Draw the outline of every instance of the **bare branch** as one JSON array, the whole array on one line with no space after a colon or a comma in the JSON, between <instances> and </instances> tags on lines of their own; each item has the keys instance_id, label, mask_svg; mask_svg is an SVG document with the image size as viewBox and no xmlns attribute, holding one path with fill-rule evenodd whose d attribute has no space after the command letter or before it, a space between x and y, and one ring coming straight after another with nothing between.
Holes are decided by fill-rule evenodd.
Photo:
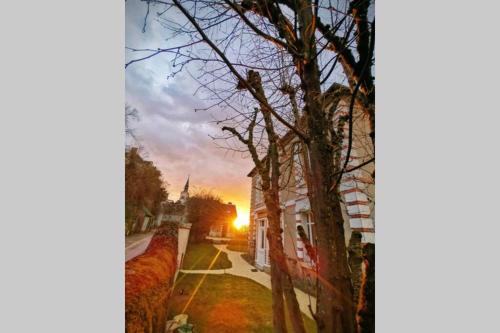
<instances>
[{"instance_id":1,"label":"bare branch","mask_svg":"<svg viewBox=\"0 0 500 333\"><path fill-rule=\"evenodd\" d=\"M178 0L173 0L174 3L184 15L191 23L196 29L201 36L204 41L213 49L226 64L230 70L237 78L240 83L244 85L254 98L265 105L270 111L276 119L280 121L284 125L296 133L300 137L305 141L309 140L301 131L289 123L282 117L264 100L254 90L239 73L228 59L224 54L212 41L205 33L196 21L184 7L180 3Z\"/></svg>"},{"instance_id":2,"label":"bare branch","mask_svg":"<svg viewBox=\"0 0 500 333\"><path fill-rule=\"evenodd\" d=\"M224 2L230 6L233 10L237 12L240 17L247 25L249 27L258 35L282 48L289 49L289 46L285 43L280 40L265 33L261 30L256 27L245 15L242 9L239 5L228 0L224 0Z\"/></svg>"}]
</instances>

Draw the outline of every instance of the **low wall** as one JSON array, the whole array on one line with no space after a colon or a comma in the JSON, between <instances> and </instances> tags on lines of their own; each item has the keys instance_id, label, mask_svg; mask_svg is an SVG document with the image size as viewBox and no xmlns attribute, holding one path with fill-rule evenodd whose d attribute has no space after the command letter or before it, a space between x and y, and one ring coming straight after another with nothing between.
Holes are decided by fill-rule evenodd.
<instances>
[{"instance_id":1,"label":"low wall","mask_svg":"<svg viewBox=\"0 0 500 333\"><path fill-rule=\"evenodd\" d=\"M175 274L175 280L179 271L181 268L183 260L184 257L187 249L187 247L191 225L190 223L181 223L180 225L179 223L178 236L178 244L177 265L177 270Z\"/></svg>"},{"instance_id":2,"label":"low wall","mask_svg":"<svg viewBox=\"0 0 500 333\"><path fill-rule=\"evenodd\" d=\"M126 262L125 267L125 313L126 333L161 333L165 332L167 302L170 295L170 289L173 284L177 263L178 242L177 237L178 230L175 224L161 226L156 232L150 242L149 246L143 254Z\"/></svg>"}]
</instances>

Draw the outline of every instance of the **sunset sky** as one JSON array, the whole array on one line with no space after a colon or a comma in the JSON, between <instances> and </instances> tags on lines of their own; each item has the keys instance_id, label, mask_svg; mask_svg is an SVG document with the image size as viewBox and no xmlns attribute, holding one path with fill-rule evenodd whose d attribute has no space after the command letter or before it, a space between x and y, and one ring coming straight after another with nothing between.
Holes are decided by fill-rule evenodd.
<instances>
[{"instance_id":1,"label":"sunset sky","mask_svg":"<svg viewBox=\"0 0 500 333\"><path fill-rule=\"evenodd\" d=\"M152 161L161 171L168 184L169 198L176 200L190 174L190 194L202 189L206 189L218 194L227 202L232 202L237 205L238 215L249 217L250 179L246 176L252 168L252 161L247 157L218 147L209 135L221 135L221 129L212 122L214 115L220 117L216 110L209 112L194 112L194 109L206 106L202 95L194 95L197 85L187 74L179 74L172 78L166 77L171 73L170 58L160 55L153 58L133 64L126 69L126 103L138 110L140 119L132 124L136 135L146 151L146 158ZM153 48L173 46L166 40L163 28L155 20L151 14L146 27L146 33L142 32L146 7L143 3L127 1L126 6L126 46L134 48ZM126 62L141 55L131 52L126 52ZM150 12L155 15L155 9Z\"/></svg>"}]
</instances>

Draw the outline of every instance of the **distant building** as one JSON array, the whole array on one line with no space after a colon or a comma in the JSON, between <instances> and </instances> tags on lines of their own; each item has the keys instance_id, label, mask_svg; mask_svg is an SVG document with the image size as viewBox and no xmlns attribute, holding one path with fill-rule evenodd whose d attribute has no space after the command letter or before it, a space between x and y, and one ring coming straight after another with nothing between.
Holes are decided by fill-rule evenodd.
<instances>
[{"instance_id":1,"label":"distant building","mask_svg":"<svg viewBox=\"0 0 500 333\"><path fill-rule=\"evenodd\" d=\"M186 222L187 206L187 202L189 198L189 176L183 190L180 195L179 200L175 202L172 200L167 200L162 203L161 222L159 223L166 223L170 222L181 223Z\"/></svg>"},{"instance_id":2,"label":"distant building","mask_svg":"<svg viewBox=\"0 0 500 333\"><path fill-rule=\"evenodd\" d=\"M210 237L232 237L234 232L234 227L233 223L237 217L237 213L236 206L230 202L222 205L222 212L218 220L213 223L210 229L209 234Z\"/></svg>"}]
</instances>

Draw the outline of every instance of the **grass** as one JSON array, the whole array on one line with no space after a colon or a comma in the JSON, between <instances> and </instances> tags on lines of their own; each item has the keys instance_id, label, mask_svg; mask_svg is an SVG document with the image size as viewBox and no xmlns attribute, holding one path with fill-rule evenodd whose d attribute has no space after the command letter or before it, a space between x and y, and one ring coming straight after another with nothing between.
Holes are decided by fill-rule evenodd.
<instances>
[{"instance_id":1,"label":"grass","mask_svg":"<svg viewBox=\"0 0 500 333\"><path fill-rule=\"evenodd\" d=\"M272 306L271 291L263 286L249 279L228 274L220 275L212 275L208 274L186 311L188 315L188 322L194 324L195 332L241 333L246 332L269 333L273 332L272 321ZM184 274L180 273L178 277L176 286L169 304L170 309L169 314L169 319L180 313L192 295L203 274ZM316 333L314 321L303 315L307 333ZM289 321L287 317L287 326L289 326Z\"/></svg>"},{"instance_id":2,"label":"grass","mask_svg":"<svg viewBox=\"0 0 500 333\"><path fill-rule=\"evenodd\" d=\"M213 259L217 254L220 251L211 244L209 243L189 243L187 249L186 254L183 261L183 269L194 270L199 270L208 269ZM224 269L231 268L232 265L228 258L227 254L222 251L214 264L211 269Z\"/></svg>"}]
</instances>

